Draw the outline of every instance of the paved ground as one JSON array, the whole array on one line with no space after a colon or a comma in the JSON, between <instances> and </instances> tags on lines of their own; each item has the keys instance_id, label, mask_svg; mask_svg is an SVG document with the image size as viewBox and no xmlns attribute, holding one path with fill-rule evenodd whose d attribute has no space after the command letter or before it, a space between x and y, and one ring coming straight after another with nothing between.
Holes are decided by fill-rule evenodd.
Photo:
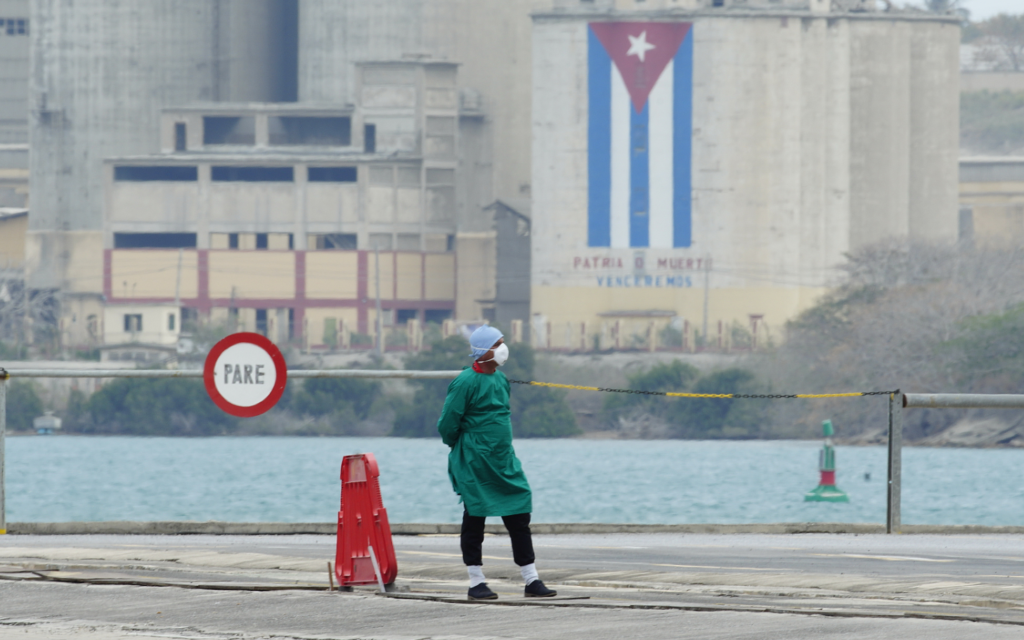
<instances>
[{"instance_id":1,"label":"paved ground","mask_svg":"<svg viewBox=\"0 0 1024 640\"><path fill-rule=\"evenodd\" d=\"M1012 638L1024 637L1024 536L732 535L621 534L536 536L541 577L561 593L557 600L525 600L505 536L489 536L485 544L485 567L490 583L502 597L495 603L465 604L465 574L455 536L398 536L394 539L399 562L398 591L382 597L368 588L351 593L327 593L327 561L333 560L334 539L322 536L0 536L0 637L7 638L242 638L273 637L332 638L620 638L624 635L648 638Z\"/></svg>"}]
</instances>

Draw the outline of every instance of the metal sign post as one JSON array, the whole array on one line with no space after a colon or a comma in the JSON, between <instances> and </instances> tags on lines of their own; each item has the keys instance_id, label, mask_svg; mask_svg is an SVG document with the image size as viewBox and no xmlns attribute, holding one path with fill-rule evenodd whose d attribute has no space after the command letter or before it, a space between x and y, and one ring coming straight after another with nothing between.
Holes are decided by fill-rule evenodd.
<instances>
[{"instance_id":1,"label":"metal sign post","mask_svg":"<svg viewBox=\"0 0 1024 640\"><path fill-rule=\"evenodd\" d=\"M4 369L0 368L0 535L6 534L5 486L5 470L4 466L5 454L6 420L6 401L8 374Z\"/></svg>"},{"instance_id":2,"label":"metal sign post","mask_svg":"<svg viewBox=\"0 0 1024 640\"><path fill-rule=\"evenodd\" d=\"M903 421L903 394L898 391L890 395L889 404L887 505L886 534L900 533L901 523L901 472Z\"/></svg>"}]
</instances>

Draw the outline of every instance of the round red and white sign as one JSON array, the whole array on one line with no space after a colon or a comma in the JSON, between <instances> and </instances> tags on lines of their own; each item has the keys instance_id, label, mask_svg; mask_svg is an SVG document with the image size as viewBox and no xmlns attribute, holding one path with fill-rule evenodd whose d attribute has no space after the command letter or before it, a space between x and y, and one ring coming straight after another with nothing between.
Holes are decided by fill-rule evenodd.
<instances>
[{"instance_id":1,"label":"round red and white sign","mask_svg":"<svg viewBox=\"0 0 1024 640\"><path fill-rule=\"evenodd\" d=\"M239 417L253 417L266 412L278 402L284 391L287 380L287 372L285 360L278 348L264 336L254 333L235 333L221 340L208 353L204 367L204 380L207 391L214 403L226 413Z\"/></svg>"}]
</instances>

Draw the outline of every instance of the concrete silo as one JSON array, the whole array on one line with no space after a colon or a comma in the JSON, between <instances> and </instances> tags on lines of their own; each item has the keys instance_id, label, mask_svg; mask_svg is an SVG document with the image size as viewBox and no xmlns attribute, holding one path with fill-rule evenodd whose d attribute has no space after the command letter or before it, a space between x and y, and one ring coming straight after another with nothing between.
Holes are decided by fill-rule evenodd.
<instances>
[{"instance_id":1,"label":"concrete silo","mask_svg":"<svg viewBox=\"0 0 1024 640\"><path fill-rule=\"evenodd\" d=\"M217 90L216 100L222 102L289 102L297 100L298 8L298 0L217 0L213 35L215 50L214 58Z\"/></svg>"},{"instance_id":2,"label":"concrete silo","mask_svg":"<svg viewBox=\"0 0 1024 640\"><path fill-rule=\"evenodd\" d=\"M574 7L534 15L532 306L540 345L573 347L603 332L603 341L613 340L609 327L641 338L674 317L681 327L702 330L708 317L707 338L715 341L718 325L770 323L776 329L815 300L836 277L844 253L881 239L912 237L953 241L957 233L958 65L959 26L955 18L912 12L873 12L865 2L846 12L836 3L780 4L749 1L677 9L631 10Z\"/></svg>"},{"instance_id":3,"label":"concrete silo","mask_svg":"<svg viewBox=\"0 0 1024 640\"><path fill-rule=\"evenodd\" d=\"M457 63L461 100L458 133L458 196L457 215L459 256L459 318L479 318L483 312L479 301L495 299L495 224L492 211L484 209L498 200L528 216L530 203L531 11L551 8L551 0L395 0L388 2L359 2L351 0L300 0L299 97L303 102L356 103L355 62L370 60L443 60ZM378 134L386 124L374 123Z\"/></svg>"},{"instance_id":4,"label":"concrete silo","mask_svg":"<svg viewBox=\"0 0 1024 640\"><path fill-rule=\"evenodd\" d=\"M32 212L26 250L30 287L62 291L65 316L76 318L93 312L73 305L96 305L102 290L103 158L160 152L160 114L162 108L218 101L270 101L295 99L297 0L40 0L31 4L30 124Z\"/></svg>"},{"instance_id":5,"label":"concrete silo","mask_svg":"<svg viewBox=\"0 0 1024 640\"><path fill-rule=\"evenodd\" d=\"M355 62L428 58L440 60L451 59L457 37L453 22L459 4L458 0L390 0L386 2L364 2L349 0L299 0L299 99L306 102L354 103Z\"/></svg>"},{"instance_id":6,"label":"concrete silo","mask_svg":"<svg viewBox=\"0 0 1024 640\"><path fill-rule=\"evenodd\" d=\"M41 0L32 4L32 46L30 100L31 187L33 196L27 253L31 287L60 289L69 294L100 292L102 249L102 159L117 154L144 153L159 150L159 110L166 105L212 100L216 97L214 42L215 4L199 0L87 0L81 1Z\"/></svg>"}]
</instances>

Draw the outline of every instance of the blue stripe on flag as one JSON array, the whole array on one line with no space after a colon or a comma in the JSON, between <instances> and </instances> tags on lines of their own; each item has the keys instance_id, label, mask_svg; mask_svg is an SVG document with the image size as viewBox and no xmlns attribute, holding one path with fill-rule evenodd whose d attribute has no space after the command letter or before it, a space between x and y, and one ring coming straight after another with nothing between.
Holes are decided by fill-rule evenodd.
<instances>
[{"instance_id":1,"label":"blue stripe on flag","mask_svg":"<svg viewBox=\"0 0 1024 640\"><path fill-rule=\"evenodd\" d=\"M589 138L588 143L589 154L588 161L589 199L588 224L588 247L610 247L611 201L611 59L593 31L588 29Z\"/></svg>"},{"instance_id":2,"label":"blue stripe on flag","mask_svg":"<svg viewBox=\"0 0 1024 640\"><path fill-rule=\"evenodd\" d=\"M649 148L648 137L649 105L645 104L643 110L637 114L631 103L629 107L631 116L630 127L630 247L649 247Z\"/></svg>"},{"instance_id":3,"label":"blue stripe on flag","mask_svg":"<svg viewBox=\"0 0 1024 640\"><path fill-rule=\"evenodd\" d=\"M674 87L673 106L674 118L673 127L674 133L673 150L674 162L673 247L690 247L692 239L691 198L692 90L693 42L693 30L692 26L683 41L674 59Z\"/></svg>"}]
</instances>

